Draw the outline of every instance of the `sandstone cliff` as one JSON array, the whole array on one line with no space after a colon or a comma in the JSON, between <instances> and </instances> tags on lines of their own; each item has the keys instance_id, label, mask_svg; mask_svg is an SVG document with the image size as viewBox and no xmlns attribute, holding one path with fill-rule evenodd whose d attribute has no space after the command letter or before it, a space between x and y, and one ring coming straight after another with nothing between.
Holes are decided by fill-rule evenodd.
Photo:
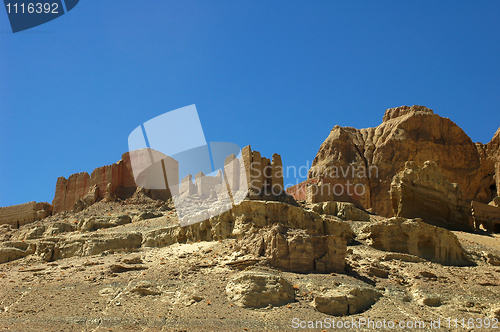
<instances>
[{"instance_id":1,"label":"sandstone cliff","mask_svg":"<svg viewBox=\"0 0 500 332\"><path fill-rule=\"evenodd\" d=\"M497 194L499 176L494 174L499 172L499 152L500 130L489 144L474 144L464 131L448 118L443 118L424 106L404 106L386 110L382 124L374 128L359 129L335 126L319 149L308 175L308 180L303 185L312 190L307 198L312 202L331 200L351 201L384 216L392 216L392 209L389 191L393 176L404 168L406 161L413 161L421 165L426 161L434 161L442 171L449 183L457 183L461 189L464 201L474 200L484 203L490 202ZM347 188L349 180L353 194L345 196ZM323 190L326 185L337 186L337 190ZM358 185L359 190L355 191L354 185Z\"/></svg>"},{"instance_id":2,"label":"sandstone cliff","mask_svg":"<svg viewBox=\"0 0 500 332\"><path fill-rule=\"evenodd\" d=\"M136 192L137 188L144 187L146 183L158 180L158 169L163 180L162 168L157 169L158 163L151 165L148 148L124 153L121 160L114 164L96 168L90 175L86 172L73 174L67 179L61 176L57 179L55 195L53 200L54 212L71 211L77 212L102 199L109 201L117 198L124 199L130 198ZM283 171L281 155L274 153L271 160L261 156L258 151L252 151L249 144L242 149L241 163L231 163L236 157L232 155L226 158L224 178L230 186L232 194L241 194L250 199L260 199L285 202L290 204L297 205L293 197L285 192L283 182ZM175 191L175 183L167 189L147 189L143 192L154 199L166 200L177 194L184 198L188 196L194 196L205 199L209 198L216 184L221 182L220 178L222 174L215 176L206 176L201 172L195 175L195 182L192 181L192 175L186 176L180 183L180 188ZM169 159L163 165L171 180L179 177L179 162L156 151L150 150L159 158ZM133 174L133 166L138 173ZM227 190L223 187L223 191L227 194Z\"/></svg>"},{"instance_id":3,"label":"sandstone cliff","mask_svg":"<svg viewBox=\"0 0 500 332\"><path fill-rule=\"evenodd\" d=\"M73 174L67 179L63 177L58 177L56 185L55 196L52 203L55 213L65 211L72 211L79 199L85 197L94 186L97 185L97 197L101 199L108 194L114 193L121 198L127 198L132 196L136 189L136 185L134 180L129 153L122 154L122 159L116 163L94 169L90 176L85 172Z\"/></svg>"}]
</instances>

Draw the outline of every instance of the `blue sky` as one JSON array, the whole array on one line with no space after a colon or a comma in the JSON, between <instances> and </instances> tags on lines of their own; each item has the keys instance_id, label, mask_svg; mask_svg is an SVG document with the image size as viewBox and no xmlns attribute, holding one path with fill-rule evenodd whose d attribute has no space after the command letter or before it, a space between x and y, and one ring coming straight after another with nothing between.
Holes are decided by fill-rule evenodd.
<instances>
[{"instance_id":1,"label":"blue sky","mask_svg":"<svg viewBox=\"0 0 500 332\"><path fill-rule=\"evenodd\" d=\"M475 141L488 142L500 125L500 1L153 1L119 0L97 1L82 0L70 13L36 28L12 35L5 10L0 10L0 206L36 201L52 201L57 177L86 171L118 161L127 148L127 139L132 130L149 119L187 105L196 104L207 141L225 141L248 145L270 158L274 152L281 154L284 164L298 167L310 163L333 126L371 127L380 124L385 109L405 105L425 105L440 115L451 118Z\"/></svg>"}]
</instances>

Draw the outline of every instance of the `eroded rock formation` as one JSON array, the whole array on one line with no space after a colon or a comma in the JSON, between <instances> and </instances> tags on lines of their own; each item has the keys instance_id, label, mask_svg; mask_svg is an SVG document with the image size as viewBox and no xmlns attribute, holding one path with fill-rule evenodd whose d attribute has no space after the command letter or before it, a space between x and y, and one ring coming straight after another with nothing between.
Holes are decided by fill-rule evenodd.
<instances>
[{"instance_id":1,"label":"eroded rock formation","mask_svg":"<svg viewBox=\"0 0 500 332\"><path fill-rule=\"evenodd\" d=\"M260 152L256 151L252 151L250 145L248 145L242 149L242 157L246 173L248 196L250 199L263 200L261 199L286 202L290 204L296 205L295 199L285 191L283 177L283 168L280 154L274 153L271 160L261 156Z\"/></svg>"},{"instance_id":2,"label":"eroded rock formation","mask_svg":"<svg viewBox=\"0 0 500 332\"><path fill-rule=\"evenodd\" d=\"M433 161L438 165L449 182L458 184L462 191L463 199L467 201L475 200L479 202L487 203L497 195L499 163L499 152L500 130L491 142L485 145L475 143L450 119L441 117L425 106L403 106L396 108L388 109L383 118L383 123L374 128L359 129L335 126L319 149L308 175L308 181L288 190L298 198L302 197L311 202L333 200L350 201L383 216L392 216L392 208L389 192L393 176L404 168L406 161L413 161L421 165L428 160Z\"/></svg>"},{"instance_id":3,"label":"eroded rock formation","mask_svg":"<svg viewBox=\"0 0 500 332\"><path fill-rule=\"evenodd\" d=\"M268 258L270 265L278 268L301 273L317 272L321 273L336 272L344 272L345 268L346 246L346 237L335 235L318 235L306 230L286 227L281 224L265 227L256 234L250 234L241 241L245 252L249 252L257 256L264 256ZM341 226L341 222L337 224Z\"/></svg>"},{"instance_id":4,"label":"eroded rock formation","mask_svg":"<svg viewBox=\"0 0 500 332\"><path fill-rule=\"evenodd\" d=\"M36 203L34 201L23 204L11 206L4 207L0 207L0 225L4 224L8 224L16 228L34 221L43 219L48 216L52 213L53 209L52 205L45 202Z\"/></svg>"},{"instance_id":5,"label":"eroded rock formation","mask_svg":"<svg viewBox=\"0 0 500 332\"><path fill-rule=\"evenodd\" d=\"M315 295L312 305L318 311L329 315L340 316L350 315L362 312L368 309L382 297L381 293L375 289L368 287L344 287L346 286L335 289L327 289Z\"/></svg>"},{"instance_id":6,"label":"eroded rock formation","mask_svg":"<svg viewBox=\"0 0 500 332\"><path fill-rule=\"evenodd\" d=\"M461 191L457 184L449 182L435 162L430 161L426 161L422 167L413 162L406 162L404 170L395 175L391 184L390 194L393 206L393 211L395 216L407 218L422 218L425 222L448 229L469 230L473 228L470 216L470 205L463 199Z\"/></svg>"},{"instance_id":7,"label":"eroded rock formation","mask_svg":"<svg viewBox=\"0 0 500 332\"><path fill-rule=\"evenodd\" d=\"M95 169L90 176L87 172L73 174L67 178L59 177L56 184L55 196L52 203L53 204L55 213L63 211L73 211L75 204L88 195L92 191L96 191L99 199L105 198L107 194L115 194L121 198L127 198L132 196L136 189L129 153L122 154L122 159L114 164L100 167ZM77 206L76 210L82 209ZM92 188L96 185L96 189Z\"/></svg>"},{"instance_id":8,"label":"eroded rock formation","mask_svg":"<svg viewBox=\"0 0 500 332\"><path fill-rule=\"evenodd\" d=\"M163 175L165 171L169 179L178 179L178 183L166 184L164 189L143 189L144 193L153 199L167 200L174 195L179 195L180 200L193 197L200 201L210 199L217 199L217 195L224 190L226 197L220 200L230 202L226 188L221 188L223 174L219 172L216 176L206 176L201 172L195 175L195 182L192 175L187 175L181 182L178 178L179 172L179 166L177 161L156 151L149 149L142 149L124 153L121 160L114 164L100 167L95 169L90 176L86 172L73 174L68 179L61 177L57 179L55 195L53 200L54 212L71 211L79 212L99 200L113 201L118 198L127 199L133 196L137 189L153 182L165 181ZM285 192L283 182L283 173L281 157L276 153L272 155L272 160L261 156L258 151L252 151L250 146L246 146L242 150L241 162L231 162L235 155L230 156L226 159L224 179L233 195L243 193L242 199L247 196L251 199L259 199L279 201L297 205L293 197ZM162 162L150 163L150 150L156 158L164 158ZM133 174L133 165L136 169L139 174ZM137 179L137 184L134 175Z\"/></svg>"},{"instance_id":9,"label":"eroded rock formation","mask_svg":"<svg viewBox=\"0 0 500 332\"><path fill-rule=\"evenodd\" d=\"M108 250L136 249L142 247L162 247L177 243L220 240L230 238L237 239L242 251L269 262L270 265L292 271L305 272L344 272L346 250L346 246L355 236L348 223L334 216L323 215L281 202L246 200L220 215L183 228L177 223L172 223L160 213L147 212L134 217L137 222L147 219L143 214L148 214L148 218L163 218L157 228L138 231L101 233L94 231L129 225L133 219L126 215L115 215L85 218L68 222L57 222L48 227L40 224L25 228L14 236L7 242L3 242L2 259L6 261L17 259L34 253L43 259L49 261L78 256L86 256L98 254Z\"/></svg>"},{"instance_id":10,"label":"eroded rock formation","mask_svg":"<svg viewBox=\"0 0 500 332\"><path fill-rule=\"evenodd\" d=\"M466 265L470 264L465 252L454 234L448 230L425 223L418 219L407 219L396 217L367 225L361 231L359 238L365 240L371 246L380 250L405 253L417 256L425 259L431 261L446 265Z\"/></svg>"},{"instance_id":11,"label":"eroded rock formation","mask_svg":"<svg viewBox=\"0 0 500 332\"><path fill-rule=\"evenodd\" d=\"M260 271L250 271L248 272L242 272L229 281L226 287L226 293L229 299L241 307L252 307L256 308L265 307L269 305L278 306L292 302L295 298L295 291L291 283L281 276L275 273Z\"/></svg>"},{"instance_id":12,"label":"eroded rock formation","mask_svg":"<svg viewBox=\"0 0 500 332\"><path fill-rule=\"evenodd\" d=\"M63 177L58 177L56 185L55 196L52 203L54 207L54 212L71 211L80 211L97 201L103 199L107 201L113 201L117 198L124 199L131 198L138 188L135 178L143 185L148 184L151 178L156 179L159 171L162 174L161 179L164 181L162 166L168 174L178 175L178 165L177 161L158 152L150 149L142 149L124 153L121 160L111 165L104 166L94 169L90 176L85 172L73 174L67 179ZM144 192L154 199L160 199L165 200L171 197L168 183L163 183L164 189L145 189ZM165 160L151 164L152 155L165 158ZM143 172L151 165L153 171L147 172ZM134 164L136 168L136 174L134 174L132 167Z\"/></svg>"}]
</instances>

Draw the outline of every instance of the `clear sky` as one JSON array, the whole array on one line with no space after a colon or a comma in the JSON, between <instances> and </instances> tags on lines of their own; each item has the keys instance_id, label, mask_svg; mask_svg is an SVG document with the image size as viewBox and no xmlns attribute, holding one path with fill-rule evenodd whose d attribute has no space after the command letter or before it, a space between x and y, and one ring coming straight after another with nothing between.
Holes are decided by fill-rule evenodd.
<instances>
[{"instance_id":1,"label":"clear sky","mask_svg":"<svg viewBox=\"0 0 500 332\"><path fill-rule=\"evenodd\" d=\"M57 177L86 171L118 161L128 148L128 135L140 124L163 113L196 103L207 141L224 141L248 145L270 158L274 152L281 154L284 165L302 166L310 163L333 126L371 127L380 124L385 109L405 105L424 105L457 123L475 141L488 142L500 125L500 1L192 1L82 0L72 11L52 21L24 32L12 34L5 10L0 11L0 206L36 201L52 201Z\"/></svg>"}]
</instances>

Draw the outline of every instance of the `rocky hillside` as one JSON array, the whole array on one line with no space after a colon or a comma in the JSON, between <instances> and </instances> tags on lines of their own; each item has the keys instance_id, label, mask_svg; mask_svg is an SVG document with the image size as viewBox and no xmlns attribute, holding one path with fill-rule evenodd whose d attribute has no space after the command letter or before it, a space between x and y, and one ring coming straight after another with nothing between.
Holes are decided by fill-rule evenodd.
<instances>
[{"instance_id":1,"label":"rocky hillside","mask_svg":"<svg viewBox=\"0 0 500 332\"><path fill-rule=\"evenodd\" d=\"M500 236L454 232L424 223L420 219L388 218L369 214L346 202L325 202L298 207L281 202L245 201L221 215L187 227L180 227L172 203L148 198L139 189L130 199L111 202L100 201L79 212L63 212L15 229L6 223L0 229L0 328L7 330L118 331L154 330L171 331L295 331L297 325L319 320L326 324L333 319L345 321L382 320L427 326L441 317L444 331L454 331L442 317L498 319L500 314ZM356 330L371 330L364 325Z\"/></svg>"}]
</instances>

